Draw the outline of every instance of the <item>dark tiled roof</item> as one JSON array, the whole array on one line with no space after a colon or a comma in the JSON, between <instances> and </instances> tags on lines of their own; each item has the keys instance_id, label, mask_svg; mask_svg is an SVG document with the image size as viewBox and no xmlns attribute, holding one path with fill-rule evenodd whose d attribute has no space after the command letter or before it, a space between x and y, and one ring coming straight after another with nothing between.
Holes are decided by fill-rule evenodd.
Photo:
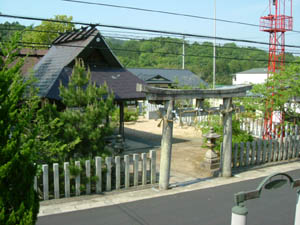
<instances>
[{"instance_id":1,"label":"dark tiled roof","mask_svg":"<svg viewBox=\"0 0 300 225\"><path fill-rule=\"evenodd\" d=\"M59 46L53 45L49 50L47 54L35 65L34 69L35 73L35 77L38 79L37 86L39 89L39 95L43 97L47 96L49 90L58 78L63 68L73 61L79 54L84 48L73 47Z\"/></svg>"},{"instance_id":2,"label":"dark tiled roof","mask_svg":"<svg viewBox=\"0 0 300 225\"><path fill-rule=\"evenodd\" d=\"M169 69L154 69L134 68L128 68L128 70L144 81L147 82L147 80L151 79L156 76L159 75L167 79L172 81L173 83L177 81L178 81L180 87L181 86L186 86L199 87L201 83L202 84L206 86L208 86L208 84L196 75L190 71L189 70Z\"/></svg>"},{"instance_id":3,"label":"dark tiled roof","mask_svg":"<svg viewBox=\"0 0 300 225\"><path fill-rule=\"evenodd\" d=\"M74 32L60 36L55 42L44 57L34 66L34 74L38 81L37 86L39 89L39 95L46 98L59 99L59 82L62 81L65 85L68 81L68 77L71 73L71 69L67 69L72 67L76 58L81 58L85 61L94 51L101 52L102 56L101 60L105 61L110 69L106 69L102 71L98 68L102 68L101 63L97 66L94 58L91 68L92 74L99 74L94 76L98 84L100 84L106 81L109 87L114 91L117 99L132 99L136 98L139 99L144 98L144 95L135 91L136 87L136 83L140 83L144 82L135 76L122 68L122 66L115 56L111 51L109 47L101 36L98 30L91 28L89 29L85 29ZM122 79L113 79L114 73L119 73Z\"/></svg>"},{"instance_id":4,"label":"dark tiled roof","mask_svg":"<svg viewBox=\"0 0 300 225\"><path fill-rule=\"evenodd\" d=\"M145 83L125 69L116 69L106 68L108 69L102 68L104 69L91 69L91 78L93 82L100 86L106 83L111 91L114 93L116 100L124 100L143 99L145 98L145 94L136 91L136 83ZM52 86L48 93L46 97L48 98L60 100L59 93L59 88L60 82L65 86L67 86L69 78L72 72L72 68L66 66L62 71L59 77Z\"/></svg>"},{"instance_id":5,"label":"dark tiled roof","mask_svg":"<svg viewBox=\"0 0 300 225\"><path fill-rule=\"evenodd\" d=\"M48 49L33 49L25 48L20 50L19 55L20 57L24 58L24 63L21 68L21 72L22 76L26 77L31 74L32 74L35 63L36 64L40 61L43 56L47 53ZM11 66L15 65L16 61L9 65Z\"/></svg>"}]
</instances>

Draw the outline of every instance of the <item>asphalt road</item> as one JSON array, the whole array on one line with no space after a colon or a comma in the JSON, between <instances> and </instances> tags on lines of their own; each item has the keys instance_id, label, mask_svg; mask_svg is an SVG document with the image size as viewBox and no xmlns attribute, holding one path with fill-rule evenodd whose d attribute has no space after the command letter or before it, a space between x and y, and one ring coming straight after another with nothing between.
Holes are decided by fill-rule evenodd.
<instances>
[{"instance_id":1,"label":"asphalt road","mask_svg":"<svg viewBox=\"0 0 300 225\"><path fill-rule=\"evenodd\" d=\"M117 205L73 212L43 217L39 217L37 225L120 225L215 225L230 225L231 217L231 209L234 205L233 198L234 193L241 191L246 191L255 189L263 178L210 188L167 196ZM249 211L248 218L248 225L292 225L294 220L294 216L297 196L295 190L291 190L290 186L286 185L278 190L263 190L261 199L248 201L246 205ZM300 178L300 170L288 172L294 178Z\"/></svg>"}]
</instances>

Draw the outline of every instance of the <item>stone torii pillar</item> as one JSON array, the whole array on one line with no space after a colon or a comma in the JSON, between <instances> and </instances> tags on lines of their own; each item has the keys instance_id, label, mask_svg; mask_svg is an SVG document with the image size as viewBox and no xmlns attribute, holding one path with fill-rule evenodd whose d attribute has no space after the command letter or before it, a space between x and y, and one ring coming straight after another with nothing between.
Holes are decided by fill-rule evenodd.
<instances>
[{"instance_id":1,"label":"stone torii pillar","mask_svg":"<svg viewBox=\"0 0 300 225\"><path fill-rule=\"evenodd\" d=\"M193 89L187 90L171 89L159 88L137 84L137 92L145 92L147 100L158 100L168 102L168 107L166 116L163 117L163 128L161 150L161 160L160 171L159 188L164 190L168 189L169 185L171 164L172 141L173 125L173 118L172 113L174 101L180 99L196 99L200 102L207 98L219 98L223 99L223 121L224 127L223 134L224 136L223 141L222 172L222 176L227 177L231 176L232 141L232 97L244 97L247 91L253 87L250 85L238 85L234 87L219 89Z\"/></svg>"}]
</instances>

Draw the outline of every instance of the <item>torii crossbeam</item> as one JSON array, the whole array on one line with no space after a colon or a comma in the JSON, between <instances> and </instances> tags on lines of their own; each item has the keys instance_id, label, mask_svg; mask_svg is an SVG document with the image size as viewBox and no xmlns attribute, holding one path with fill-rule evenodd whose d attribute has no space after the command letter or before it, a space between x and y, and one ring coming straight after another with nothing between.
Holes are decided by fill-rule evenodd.
<instances>
[{"instance_id":1,"label":"torii crossbeam","mask_svg":"<svg viewBox=\"0 0 300 225\"><path fill-rule=\"evenodd\" d=\"M137 92L142 92L146 94L147 100L156 100L165 101L165 106L167 109L167 113L163 120L163 129L161 145L161 158L160 169L159 188L164 190L168 189L169 185L171 161L172 142L173 130L173 117L172 113L174 106L174 101L180 99L197 99L197 106L207 98L219 98L223 99L223 107L222 111L223 117L223 142L222 169L221 174L225 177L230 177L232 174L231 170L232 148L232 113L233 109L232 100L233 97L245 97L248 90L252 89L252 85L241 85L226 87L218 89L187 89L189 90L171 89L159 88L137 84Z\"/></svg>"}]
</instances>

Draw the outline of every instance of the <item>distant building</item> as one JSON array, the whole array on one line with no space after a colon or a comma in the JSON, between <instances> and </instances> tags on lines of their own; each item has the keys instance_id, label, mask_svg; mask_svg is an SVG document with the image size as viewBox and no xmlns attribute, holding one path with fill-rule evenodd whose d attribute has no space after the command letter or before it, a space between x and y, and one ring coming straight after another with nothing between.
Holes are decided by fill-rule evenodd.
<instances>
[{"instance_id":1,"label":"distant building","mask_svg":"<svg viewBox=\"0 0 300 225\"><path fill-rule=\"evenodd\" d=\"M236 75L235 77L233 77L232 85L244 84L260 84L265 82L267 78L268 73L268 69L266 68L256 68L236 73Z\"/></svg>"},{"instance_id":2,"label":"distant building","mask_svg":"<svg viewBox=\"0 0 300 225\"><path fill-rule=\"evenodd\" d=\"M198 76L189 70L175 69L157 69L149 68L151 69L143 68L128 68L129 71L148 84L152 86L164 88L173 87L181 87L188 86L194 88L198 88L202 86L206 87L209 85Z\"/></svg>"}]
</instances>

